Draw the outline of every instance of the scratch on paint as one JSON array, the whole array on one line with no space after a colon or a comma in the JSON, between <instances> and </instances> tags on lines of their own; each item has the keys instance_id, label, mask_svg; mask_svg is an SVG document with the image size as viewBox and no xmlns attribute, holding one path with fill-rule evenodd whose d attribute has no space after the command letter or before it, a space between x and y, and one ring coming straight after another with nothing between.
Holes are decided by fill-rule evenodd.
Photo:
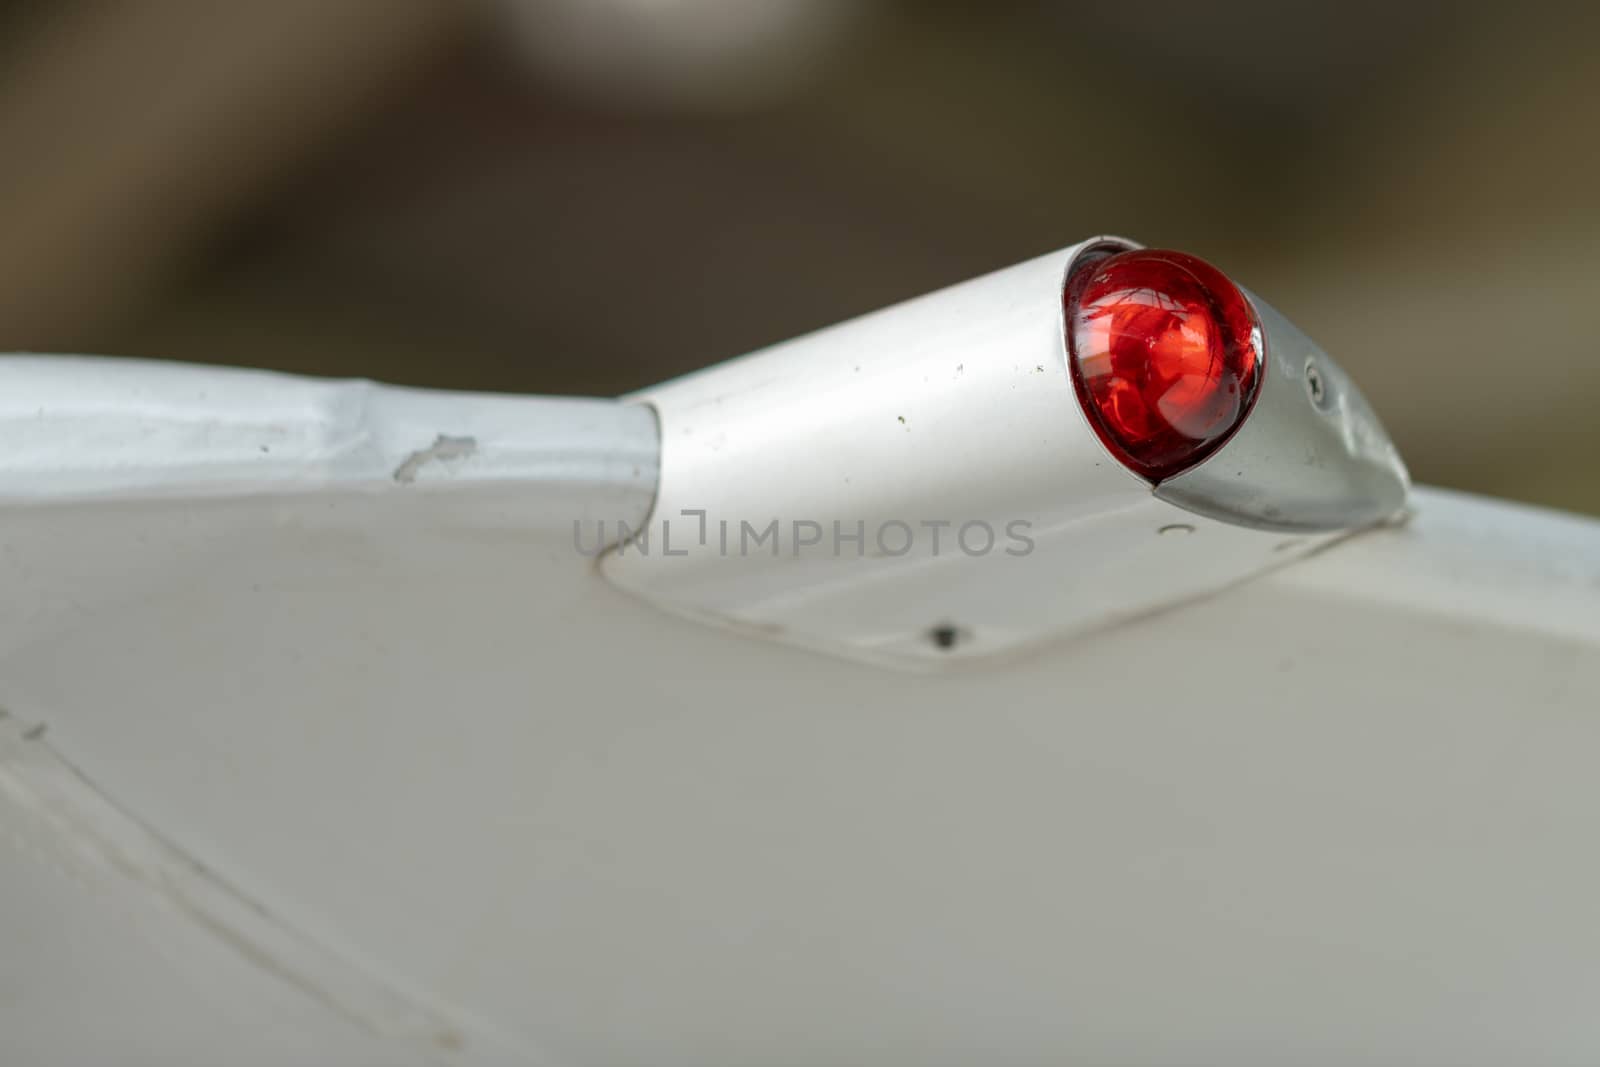
<instances>
[{"instance_id":1,"label":"scratch on paint","mask_svg":"<svg viewBox=\"0 0 1600 1067\"><path fill-rule=\"evenodd\" d=\"M280 981L365 1033L435 1050L453 1061L468 1050L463 1028L441 1012L402 993L281 922L265 908L116 803L79 769L40 737L39 727L25 727L4 708L0 710L0 829L23 843L27 852L77 881L121 880L125 902L143 900L146 907L174 908L254 968Z\"/></svg>"}]
</instances>

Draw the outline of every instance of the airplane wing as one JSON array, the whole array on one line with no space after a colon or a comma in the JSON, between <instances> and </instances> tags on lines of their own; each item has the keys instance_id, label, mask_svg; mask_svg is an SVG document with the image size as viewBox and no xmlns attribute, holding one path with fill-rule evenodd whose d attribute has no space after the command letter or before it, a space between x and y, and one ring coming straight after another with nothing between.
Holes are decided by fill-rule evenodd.
<instances>
[{"instance_id":1,"label":"airplane wing","mask_svg":"<svg viewBox=\"0 0 1600 1067\"><path fill-rule=\"evenodd\" d=\"M997 364L956 316L933 332L954 346L903 361L889 321L756 357L626 401L467 395L120 360L0 359L0 1035L8 1063L706 1064L1583 1062L1600 1047L1600 855L1593 754L1600 749L1600 523L1424 487L1348 526L1239 519L1263 497L1153 495L1078 437L1030 466L1053 401L1074 396L1067 366L1033 358L1031 327L1009 320L1025 358ZM960 524L1027 518L1033 551L963 551ZM764 532L770 516L784 540L740 555L717 545L720 518ZM902 556L879 550L873 526L900 519L919 540ZM832 552L832 521L862 515L867 543ZM795 547L797 521L824 527L821 554ZM946 555L928 552L923 521L948 522ZM1037 387L1012 411L997 398Z\"/></svg>"}]
</instances>

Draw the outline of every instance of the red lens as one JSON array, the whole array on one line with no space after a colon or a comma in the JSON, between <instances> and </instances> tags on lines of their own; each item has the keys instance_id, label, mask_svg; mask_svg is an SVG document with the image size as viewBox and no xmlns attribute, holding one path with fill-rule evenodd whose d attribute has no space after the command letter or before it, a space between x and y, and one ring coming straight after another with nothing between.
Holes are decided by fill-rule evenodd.
<instances>
[{"instance_id":1,"label":"red lens","mask_svg":"<svg viewBox=\"0 0 1600 1067\"><path fill-rule=\"evenodd\" d=\"M1069 280L1065 297L1067 343L1072 376L1080 399L1104 445L1126 466L1157 483L1197 464L1221 446L1247 416L1258 389L1264 352L1258 319L1243 293L1217 269L1191 255L1165 250L1137 250L1105 256L1086 263Z\"/></svg>"}]
</instances>

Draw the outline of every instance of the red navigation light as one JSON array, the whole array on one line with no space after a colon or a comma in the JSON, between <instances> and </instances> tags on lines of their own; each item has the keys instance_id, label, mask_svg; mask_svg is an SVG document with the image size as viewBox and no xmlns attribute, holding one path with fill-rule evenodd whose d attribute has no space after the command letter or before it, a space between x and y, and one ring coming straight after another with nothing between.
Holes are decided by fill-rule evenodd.
<instances>
[{"instance_id":1,"label":"red navigation light","mask_svg":"<svg viewBox=\"0 0 1600 1067\"><path fill-rule=\"evenodd\" d=\"M1247 416L1259 386L1265 349L1257 316L1242 292L1220 271L1192 255L1163 250L1135 250L1089 260L1069 279L1065 295L1065 324L1070 370L1080 400L1102 442L1125 466L1156 483L1194 466L1221 446Z\"/></svg>"}]
</instances>

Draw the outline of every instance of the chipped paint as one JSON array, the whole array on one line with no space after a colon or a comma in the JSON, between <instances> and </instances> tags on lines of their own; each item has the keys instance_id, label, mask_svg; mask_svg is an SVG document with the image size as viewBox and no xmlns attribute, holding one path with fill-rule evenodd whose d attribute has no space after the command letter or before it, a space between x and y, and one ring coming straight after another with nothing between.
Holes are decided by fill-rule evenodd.
<instances>
[{"instance_id":1,"label":"chipped paint","mask_svg":"<svg viewBox=\"0 0 1600 1067\"><path fill-rule=\"evenodd\" d=\"M392 476L395 483L410 484L415 482L420 471L430 463L442 463L469 458L477 452L478 445L476 438L469 436L453 436L439 434L431 445L410 453L395 469Z\"/></svg>"}]
</instances>

